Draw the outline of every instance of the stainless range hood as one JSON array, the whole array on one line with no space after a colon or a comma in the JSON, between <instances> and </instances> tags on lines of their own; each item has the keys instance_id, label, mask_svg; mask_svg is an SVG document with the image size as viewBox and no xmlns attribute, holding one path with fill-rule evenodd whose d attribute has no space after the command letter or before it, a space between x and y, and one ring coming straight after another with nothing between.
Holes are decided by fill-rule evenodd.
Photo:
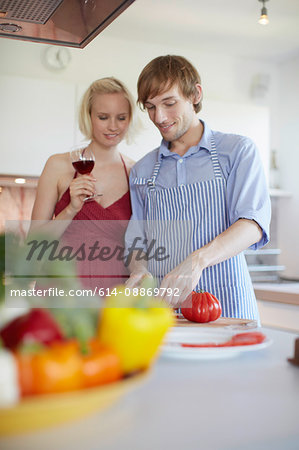
<instances>
[{"instance_id":1,"label":"stainless range hood","mask_svg":"<svg viewBox=\"0 0 299 450\"><path fill-rule=\"evenodd\" d=\"M0 0L0 37L44 43L61 45L71 47L83 48L127 8L136 0Z\"/></svg>"}]
</instances>

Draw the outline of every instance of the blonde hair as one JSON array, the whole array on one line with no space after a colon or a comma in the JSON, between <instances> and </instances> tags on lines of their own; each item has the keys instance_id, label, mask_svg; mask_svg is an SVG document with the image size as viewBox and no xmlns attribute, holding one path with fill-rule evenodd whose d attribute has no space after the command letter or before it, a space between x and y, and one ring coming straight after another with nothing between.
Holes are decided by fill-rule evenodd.
<instances>
[{"instance_id":1,"label":"blonde hair","mask_svg":"<svg viewBox=\"0 0 299 450\"><path fill-rule=\"evenodd\" d=\"M117 93L121 92L128 101L129 105L129 122L131 126L133 118L135 107L135 103L133 97L130 92L127 88L122 82L117 79L113 77L107 77L105 78L99 79L93 82L86 91L82 98L79 110L79 115L78 120L79 124L79 128L82 133L87 139L91 140L93 136L92 130L91 115L91 110L93 102L95 96L99 94L110 94Z\"/></svg>"},{"instance_id":2,"label":"blonde hair","mask_svg":"<svg viewBox=\"0 0 299 450\"><path fill-rule=\"evenodd\" d=\"M149 62L142 71L138 79L137 87L138 93L137 103L144 109L144 105L147 100L161 93L165 90L170 88L177 83L184 97L190 99L196 96L197 92L196 88L196 84L201 84L201 79L199 73L189 61L183 57L174 55L167 55L158 57ZM202 96L200 101L192 106L197 114L202 108Z\"/></svg>"}]
</instances>

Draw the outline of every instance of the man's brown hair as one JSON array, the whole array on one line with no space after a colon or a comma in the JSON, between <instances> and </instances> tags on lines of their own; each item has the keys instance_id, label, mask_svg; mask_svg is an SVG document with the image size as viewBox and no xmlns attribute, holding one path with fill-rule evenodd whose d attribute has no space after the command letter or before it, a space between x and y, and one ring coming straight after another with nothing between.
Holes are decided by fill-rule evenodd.
<instances>
[{"instance_id":1,"label":"man's brown hair","mask_svg":"<svg viewBox=\"0 0 299 450\"><path fill-rule=\"evenodd\" d=\"M143 109L147 100L154 97L159 94L177 84L180 89L183 96L189 99L194 98L197 94L196 85L197 83L201 84L201 79L199 73L189 61L183 57L174 55L168 55L155 58L144 67L138 79L137 87L138 93L138 103ZM199 102L193 105L196 113L200 111L202 107L202 97Z\"/></svg>"}]
</instances>

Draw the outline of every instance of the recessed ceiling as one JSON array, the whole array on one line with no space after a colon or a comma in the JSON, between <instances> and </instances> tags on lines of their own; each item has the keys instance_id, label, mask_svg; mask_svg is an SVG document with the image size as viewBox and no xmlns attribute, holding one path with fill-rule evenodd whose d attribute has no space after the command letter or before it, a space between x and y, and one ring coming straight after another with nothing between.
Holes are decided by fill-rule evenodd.
<instances>
[{"instance_id":1,"label":"recessed ceiling","mask_svg":"<svg viewBox=\"0 0 299 450\"><path fill-rule=\"evenodd\" d=\"M203 50L242 56L254 58L261 58L267 61L280 62L293 55L299 55L299 0L268 0L266 4L270 23L266 26L258 25L258 20L262 4L257 0L137 0L109 29L109 33L141 41L170 45L176 44L190 46Z\"/></svg>"}]
</instances>

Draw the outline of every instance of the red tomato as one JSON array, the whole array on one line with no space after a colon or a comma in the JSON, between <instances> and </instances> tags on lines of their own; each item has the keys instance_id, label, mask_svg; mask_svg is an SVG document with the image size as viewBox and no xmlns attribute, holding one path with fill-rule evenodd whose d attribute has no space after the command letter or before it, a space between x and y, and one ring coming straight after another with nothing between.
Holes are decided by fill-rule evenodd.
<instances>
[{"instance_id":1,"label":"red tomato","mask_svg":"<svg viewBox=\"0 0 299 450\"><path fill-rule=\"evenodd\" d=\"M198 292L192 291L192 292L183 303L181 307L181 311L183 315L187 320L195 322L204 323L214 321L220 317L222 311L220 303L216 297L210 293L206 292Z\"/></svg>"}]
</instances>

